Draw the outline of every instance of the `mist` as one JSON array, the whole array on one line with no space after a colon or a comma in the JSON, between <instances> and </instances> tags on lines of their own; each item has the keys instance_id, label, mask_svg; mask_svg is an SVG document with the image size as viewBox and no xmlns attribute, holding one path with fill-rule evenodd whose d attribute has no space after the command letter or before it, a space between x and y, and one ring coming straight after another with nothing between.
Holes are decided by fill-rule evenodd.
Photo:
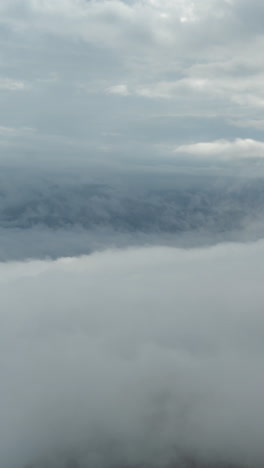
<instances>
[{"instance_id":1,"label":"mist","mask_svg":"<svg viewBox=\"0 0 264 468\"><path fill-rule=\"evenodd\" d=\"M0 467L9 468L259 468L264 466L263 296L264 258L264 120L263 3L259 1L221 0L0 0L0 433Z\"/></svg>"},{"instance_id":2,"label":"mist","mask_svg":"<svg viewBox=\"0 0 264 468\"><path fill-rule=\"evenodd\" d=\"M0 264L1 356L1 432L0 451L1 465L7 468L35 467L140 466L262 466L264 461L263 438L263 375L262 371L263 349L263 265L264 243L260 241L252 244L228 244L203 249L147 248L107 251L77 258L67 258L51 261L10 262Z\"/></svg>"}]
</instances>

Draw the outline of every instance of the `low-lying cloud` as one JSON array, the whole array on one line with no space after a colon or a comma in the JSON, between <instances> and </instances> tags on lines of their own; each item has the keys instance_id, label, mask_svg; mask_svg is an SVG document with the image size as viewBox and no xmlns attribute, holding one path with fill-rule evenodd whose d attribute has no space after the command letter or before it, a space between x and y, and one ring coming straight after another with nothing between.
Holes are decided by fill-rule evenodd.
<instances>
[{"instance_id":1,"label":"low-lying cloud","mask_svg":"<svg viewBox=\"0 0 264 468\"><path fill-rule=\"evenodd\" d=\"M191 250L164 248L135 249L111 251L80 258L63 258L56 261L38 261L0 264L0 342L1 418L0 463L7 468L35 467L138 466L160 467L169 466L218 466L263 467L264 453L262 438L263 430L263 304L264 246L262 242L245 245L224 244L219 247Z\"/></svg>"}]
</instances>

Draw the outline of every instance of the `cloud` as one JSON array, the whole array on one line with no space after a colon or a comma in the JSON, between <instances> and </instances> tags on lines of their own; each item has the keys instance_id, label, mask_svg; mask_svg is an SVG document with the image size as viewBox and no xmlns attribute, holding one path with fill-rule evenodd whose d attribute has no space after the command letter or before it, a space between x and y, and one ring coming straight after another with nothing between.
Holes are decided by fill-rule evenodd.
<instances>
[{"instance_id":1,"label":"cloud","mask_svg":"<svg viewBox=\"0 0 264 468\"><path fill-rule=\"evenodd\" d=\"M245 128L252 128L262 130L264 129L264 120L260 119L255 119L249 120L243 119L245 120L231 120L230 123L235 126Z\"/></svg>"},{"instance_id":2,"label":"cloud","mask_svg":"<svg viewBox=\"0 0 264 468\"><path fill-rule=\"evenodd\" d=\"M262 59L263 37L255 11L261 12L262 8L258 0L254 0L250 15L244 1L205 0L196 3L190 0L172 1L134 1L108 0L104 1L60 0L43 2L39 0L2 0L0 7L0 38L2 45L2 69L0 82L2 114L0 126L14 128L36 128L37 132L21 142L21 152L13 140L1 144L9 148L1 154L1 160L35 162L62 165L70 159L74 165L97 158L106 165L120 153L119 164L136 164L134 155L147 155L148 162L158 145L165 150L159 153L160 162L167 157L171 146L171 134L175 135L175 146L190 144L188 125L182 133L175 123L174 115L197 122L190 130L199 136L197 141L209 141L223 139L261 139L253 127L238 126L235 130L230 121L255 121L260 119L264 100ZM207 117L218 119L219 125L213 136ZM149 127L154 120L159 120L161 126L150 134ZM112 134L119 135L118 142L112 142ZM172 129L169 137L167 127ZM47 152L42 151L47 144ZM96 154L101 151L101 157Z\"/></svg>"},{"instance_id":3,"label":"cloud","mask_svg":"<svg viewBox=\"0 0 264 468\"><path fill-rule=\"evenodd\" d=\"M264 158L264 143L260 141L256 141L251 139L237 139L233 141L219 140L211 142L202 142L186 145L182 145L177 147L174 151L175 153L186 154L190 154L196 156L204 158L212 157L220 157L226 160L229 160L235 158L240 159L247 158L245 159Z\"/></svg>"},{"instance_id":4,"label":"cloud","mask_svg":"<svg viewBox=\"0 0 264 468\"><path fill-rule=\"evenodd\" d=\"M58 467L68 458L75 458L82 466L93 463L101 466L128 465L169 466L183 458L211 465L262 466L264 457L262 440L263 426L263 377L262 373L263 339L263 242L249 245L225 245L208 249L186 250L155 248L106 252L88 257L60 259L54 262L0 263L0 281L1 413L1 464L6 467L18 468L35 460L43 460L44 466Z\"/></svg>"},{"instance_id":5,"label":"cloud","mask_svg":"<svg viewBox=\"0 0 264 468\"><path fill-rule=\"evenodd\" d=\"M123 96L128 96L130 94L126 84L118 84L120 85L115 85L107 89L106 91L111 94L115 94Z\"/></svg>"},{"instance_id":6,"label":"cloud","mask_svg":"<svg viewBox=\"0 0 264 468\"><path fill-rule=\"evenodd\" d=\"M30 134L34 133L35 130L33 128L25 127L18 128L10 127L0 126L0 136L3 137L19 137Z\"/></svg>"},{"instance_id":7,"label":"cloud","mask_svg":"<svg viewBox=\"0 0 264 468\"><path fill-rule=\"evenodd\" d=\"M214 465L263 466L263 285L263 243L227 245L224 241L250 241L263 237L263 77L263 3L254 0L218 0L0 0L1 75L0 80L1 115L0 124L0 259L6 263L0 263L0 431L0 466L18 468L32 462L33 468L90 466L101 467L154 467ZM19 259L76 256L118 246L129 250L106 251L85 257L14 262ZM205 249L192 249L193 245L207 245ZM174 249L175 244L190 250Z\"/></svg>"},{"instance_id":8,"label":"cloud","mask_svg":"<svg viewBox=\"0 0 264 468\"><path fill-rule=\"evenodd\" d=\"M8 78L0 78L0 90L15 91L21 91L26 89L26 86L24 82Z\"/></svg>"}]
</instances>

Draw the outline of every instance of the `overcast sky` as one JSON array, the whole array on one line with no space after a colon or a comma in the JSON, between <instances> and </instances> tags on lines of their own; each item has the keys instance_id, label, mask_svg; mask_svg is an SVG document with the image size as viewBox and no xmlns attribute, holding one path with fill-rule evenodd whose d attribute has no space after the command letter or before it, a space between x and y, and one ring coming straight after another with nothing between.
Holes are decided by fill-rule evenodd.
<instances>
[{"instance_id":1,"label":"overcast sky","mask_svg":"<svg viewBox=\"0 0 264 468\"><path fill-rule=\"evenodd\" d=\"M65 167L89 162L93 164L137 166L157 164L170 167L183 158L218 160L228 162L252 158L261 171L264 145L262 134L264 126L263 112L264 102L263 79L263 24L264 6L261 0L205 0L198 1L177 0L0 0L0 100L1 110L0 129L1 163L27 162L33 166L45 163Z\"/></svg>"},{"instance_id":2,"label":"overcast sky","mask_svg":"<svg viewBox=\"0 0 264 468\"><path fill-rule=\"evenodd\" d=\"M172 244L176 238L168 239L167 234L193 230L207 232L203 242L217 242L221 240L245 240L263 237L263 186L253 181L264 176L264 122L263 59L264 33L262 26L264 5L258 0L216 0L0 0L0 259L69 255L77 255L108 246L149 243ZM199 244L197 232L189 244ZM61 229L60 236L54 235L54 229Z\"/></svg>"},{"instance_id":3,"label":"overcast sky","mask_svg":"<svg viewBox=\"0 0 264 468\"><path fill-rule=\"evenodd\" d=\"M263 291L264 263L264 115L264 0L0 0L0 417L0 466L4 468L153 468L259 468L264 466Z\"/></svg>"}]
</instances>

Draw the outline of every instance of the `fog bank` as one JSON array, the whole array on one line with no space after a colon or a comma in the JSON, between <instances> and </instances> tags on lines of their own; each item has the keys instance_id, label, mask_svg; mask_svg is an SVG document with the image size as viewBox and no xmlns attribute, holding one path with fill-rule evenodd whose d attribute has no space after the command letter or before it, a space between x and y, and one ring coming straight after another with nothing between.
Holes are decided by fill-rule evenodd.
<instances>
[{"instance_id":1,"label":"fog bank","mask_svg":"<svg viewBox=\"0 0 264 468\"><path fill-rule=\"evenodd\" d=\"M262 438L264 427L263 401L264 379L262 370L264 345L263 309L264 241L248 245L234 245L230 244L204 249L183 250L170 248L156 248L110 251L79 258L64 258L54 261L9 262L0 264L0 345L1 417L0 464L6 468L37 467L94 466L98 467L121 466L192 466L194 460L204 466L264 466L264 452Z\"/></svg>"}]
</instances>

